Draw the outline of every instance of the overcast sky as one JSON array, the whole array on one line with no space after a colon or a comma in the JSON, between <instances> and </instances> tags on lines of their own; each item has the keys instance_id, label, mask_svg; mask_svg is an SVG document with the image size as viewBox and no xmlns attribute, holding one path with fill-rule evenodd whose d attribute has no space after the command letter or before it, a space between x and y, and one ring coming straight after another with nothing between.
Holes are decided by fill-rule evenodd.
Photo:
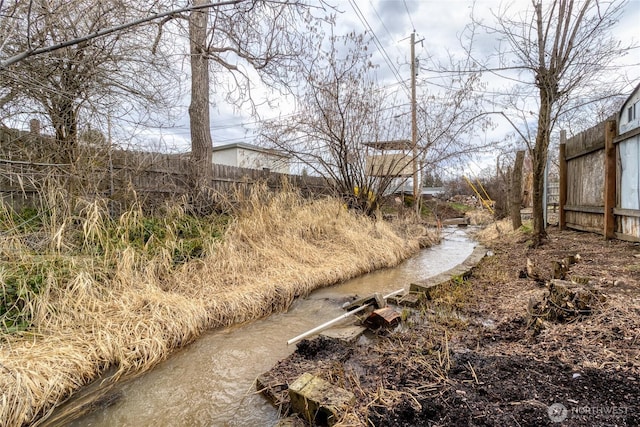
<instances>
[{"instance_id":1,"label":"overcast sky","mask_svg":"<svg viewBox=\"0 0 640 427\"><path fill-rule=\"evenodd\" d=\"M491 10L496 11L501 4L500 0L477 0L472 12L473 2L468 0L328 0L337 7L336 34L344 34L351 31L374 34L376 48L373 59L378 66L377 77L382 85L401 89L399 78L409 82L410 38L411 32L416 31L416 40L423 40L416 47L416 55L422 68L432 68L433 63L446 62L447 54L462 55L459 39L466 26L471 20L471 14L488 22L492 19ZM236 142L253 142L257 119L220 100L212 109L211 126L214 145L218 146ZM187 107L188 99L184 106L182 117L178 117L176 129L148 130L148 135L154 138L162 137L162 143L171 148L181 151L189 151L189 137ZM631 0L627 6L625 14L615 30L615 35L623 40L640 39L639 23L640 19L640 0ZM422 71L419 77L421 91L437 91L435 75ZM287 108L291 103L284 102L281 109L260 109L261 119L288 113ZM479 39L476 49L489 55L495 48L494 42L486 37ZM627 64L640 63L640 52L636 50L620 60ZM511 4L512 10L531 5L529 0L514 0L501 5ZM631 80L640 78L640 67L626 67ZM499 137L500 132L507 133L509 128L500 127L493 132L492 138ZM503 85L507 83L494 77L488 81L490 85Z\"/></svg>"}]
</instances>

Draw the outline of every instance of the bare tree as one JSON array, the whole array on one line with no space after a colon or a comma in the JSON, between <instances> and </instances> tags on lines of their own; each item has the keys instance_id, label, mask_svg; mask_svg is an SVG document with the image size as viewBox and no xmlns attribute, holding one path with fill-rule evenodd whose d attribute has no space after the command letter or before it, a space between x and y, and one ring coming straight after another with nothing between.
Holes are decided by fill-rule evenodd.
<instances>
[{"instance_id":1,"label":"bare tree","mask_svg":"<svg viewBox=\"0 0 640 427\"><path fill-rule=\"evenodd\" d=\"M250 0L226 0L174 8L157 13L153 13L106 28L97 29L91 33L83 34L73 38L46 45L28 45L24 50L16 52L11 56L7 57L0 55L0 68L4 68L30 57L45 54L71 46L116 33L146 24L153 21L161 20L159 26L183 13L202 9L220 7ZM2 0L0 4L0 14L3 18L0 22L0 47L15 35L14 21L23 19L16 12L24 2ZM156 1L153 6L162 6L162 1ZM29 2L33 5L33 0Z\"/></svg>"},{"instance_id":2,"label":"bare tree","mask_svg":"<svg viewBox=\"0 0 640 427\"><path fill-rule=\"evenodd\" d=\"M373 74L376 68L371 62L371 53L365 36L352 33L345 36L330 36L324 49L313 49L320 54L310 59L305 57L300 66L305 84L298 98L299 107L297 112L274 123L268 123L264 135L269 144L283 150L327 180L350 205L369 213L373 212L386 195L403 191L403 186L411 175L414 158L410 136L408 88L402 86L395 93L378 85ZM484 144L474 138L476 131L489 124L486 116L479 111L476 89L480 82L478 73L445 73L440 68L427 70L437 75L438 86L431 86L431 92L426 91L426 81L421 80L418 115L417 158L421 171L434 170L435 166L478 153Z\"/></svg>"},{"instance_id":3,"label":"bare tree","mask_svg":"<svg viewBox=\"0 0 640 427\"><path fill-rule=\"evenodd\" d=\"M522 226L521 208L522 200L522 185L523 167L525 152L521 150L516 152L516 156L512 173L510 175L509 203L510 203L509 209L513 229L516 230Z\"/></svg>"},{"instance_id":4,"label":"bare tree","mask_svg":"<svg viewBox=\"0 0 640 427\"><path fill-rule=\"evenodd\" d=\"M172 73L168 57L157 45L154 50L148 40L154 40L155 28L140 26L101 37L83 41L39 55L31 55L0 69L1 87L6 91L4 108L13 114L41 114L48 119L55 132L57 146L52 148L53 160L62 163L74 163L80 117L97 111L105 115L118 109L125 114L134 114L137 120L144 120L154 109L167 107L173 98L172 88L178 87L176 76ZM82 0L71 2L34 0L29 2L16 2L11 17L16 34L3 45L3 56L16 57L22 52L31 52L79 38L145 14L155 2L138 2L137 7L118 0L95 2Z\"/></svg>"},{"instance_id":5,"label":"bare tree","mask_svg":"<svg viewBox=\"0 0 640 427\"><path fill-rule=\"evenodd\" d=\"M204 188L208 182L212 172L212 150L213 146L210 129L210 115L209 111L210 97L209 72L209 60L207 50L207 37L209 10L195 10L190 13L189 22L191 81L191 101L189 109L191 140L191 147L192 177L196 189ZM194 6L204 2L204 0L194 0Z\"/></svg>"},{"instance_id":6,"label":"bare tree","mask_svg":"<svg viewBox=\"0 0 640 427\"><path fill-rule=\"evenodd\" d=\"M323 48L315 48L315 57L300 60L301 78L304 82L298 94L299 109L296 113L265 124L263 136L268 146L274 146L287 153L315 174L322 176L351 207L372 214L376 209L380 200L393 184L396 177L410 173L410 141L392 141L385 143L393 134L385 124L393 122L392 116L398 112L392 105L384 106L389 93L377 86L371 72L375 66L370 62L371 55L364 35L351 33L344 36L331 35Z\"/></svg>"},{"instance_id":7,"label":"bare tree","mask_svg":"<svg viewBox=\"0 0 640 427\"><path fill-rule=\"evenodd\" d=\"M281 88L290 84L290 69L308 46L304 42L315 35L314 19L310 13L313 9L300 0L256 0L239 2L231 6L191 12L189 22L191 51L192 97L189 110L191 127L193 175L201 181L195 186L200 186L210 174L212 145L209 112L209 87L218 93L226 95L227 100L235 105L250 104L253 110L257 98L252 93L255 75L268 86ZM193 5L200 5L205 0L195 0Z\"/></svg>"},{"instance_id":8,"label":"bare tree","mask_svg":"<svg viewBox=\"0 0 640 427\"><path fill-rule=\"evenodd\" d=\"M500 73L509 70L519 71L518 76L512 78L522 83L511 94L512 105L518 113L520 119L508 118L528 146L533 166L533 228L535 244L540 244L546 235L543 210L544 178L548 150L552 132L562 114L575 103L589 104L589 100L601 98L606 91L619 81L607 66L627 50L611 37L610 32L623 10L625 1L574 0L551 0L547 2L532 0L530 8L510 18L509 8L494 13L495 25L480 25L500 38L500 50L497 54L500 64L491 71ZM530 129L531 109L537 109L535 127ZM531 106L532 94L536 102ZM523 124L517 126L516 120Z\"/></svg>"},{"instance_id":9,"label":"bare tree","mask_svg":"<svg viewBox=\"0 0 640 427\"><path fill-rule=\"evenodd\" d=\"M499 150L500 141L486 140L482 135L493 126L489 116L481 109L483 92L482 73L475 66L470 58L466 57L460 60L450 55L448 63L434 64L429 68L422 68L428 74L418 80L420 91L418 113L418 151L422 170L432 170L437 167L459 162L463 159L469 159L489 149Z\"/></svg>"}]
</instances>

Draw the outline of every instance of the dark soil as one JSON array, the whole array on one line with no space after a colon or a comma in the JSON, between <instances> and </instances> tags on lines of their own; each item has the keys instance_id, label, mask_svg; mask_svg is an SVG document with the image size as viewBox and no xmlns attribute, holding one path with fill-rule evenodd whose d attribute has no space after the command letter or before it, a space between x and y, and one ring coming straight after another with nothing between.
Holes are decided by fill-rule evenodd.
<instances>
[{"instance_id":1,"label":"dark soil","mask_svg":"<svg viewBox=\"0 0 640 427\"><path fill-rule=\"evenodd\" d=\"M311 361L318 360L343 360L347 359L352 351L352 349L348 347L341 341L333 340L324 336L320 336L312 340L302 340L297 346L296 355L301 357L303 359Z\"/></svg>"},{"instance_id":2,"label":"dark soil","mask_svg":"<svg viewBox=\"0 0 640 427\"><path fill-rule=\"evenodd\" d=\"M578 373L569 366L561 362L543 362L516 356L483 356L475 352L454 353L454 364L448 374L448 383L439 396L419 401L422 406L418 411L406 402L395 407L378 410L370 418L374 425L385 426L453 426L506 426L510 425L543 426L559 425L552 421L548 413L548 407L555 403L562 403L569 412L562 426L591 426L602 425L635 426L640 425L640 400L637 381L632 381L621 373L590 369Z\"/></svg>"},{"instance_id":3,"label":"dark soil","mask_svg":"<svg viewBox=\"0 0 640 427\"><path fill-rule=\"evenodd\" d=\"M395 330L380 331L377 340L348 344L323 337L299 343L297 352L265 374L276 384L284 385L282 412L287 413L286 386L304 372L309 372L353 392L358 400L352 411L344 415L342 425L415 426L640 426L640 246L620 241L605 242L599 235L552 230L545 245L535 249L530 248L525 235L512 236L491 244L494 256L485 258L465 282L448 283ZM564 318L539 316L532 308L549 299L552 262L570 255L579 255L579 261L570 267L566 279L576 278L580 285L603 296L586 314ZM522 274L528 257L536 267L536 277Z\"/></svg>"}]
</instances>

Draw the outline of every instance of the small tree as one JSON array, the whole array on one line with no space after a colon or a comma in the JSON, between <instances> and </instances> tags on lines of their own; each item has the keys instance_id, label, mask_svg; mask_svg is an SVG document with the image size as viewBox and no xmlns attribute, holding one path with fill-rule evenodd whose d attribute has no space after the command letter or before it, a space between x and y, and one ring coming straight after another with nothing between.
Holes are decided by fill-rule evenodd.
<instances>
[{"instance_id":1,"label":"small tree","mask_svg":"<svg viewBox=\"0 0 640 427\"><path fill-rule=\"evenodd\" d=\"M305 166L324 178L351 207L371 214L375 212L381 199L395 182L394 178L408 171L407 164L410 160L410 144L396 141L397 146L392 147L394 155L380 154L377 149L392 135L391 130L386 124L393 122L392 117L398 111L384 106L388 94L376 84L372 72L375 67L370 61L371 56L365 35L351 33L344 36L331 35L324 49L316 49L317 56L299 61L304 84L299 97L299 108L295 114L265 125L263 135L268 144L286 152Z\"/></svg>"},{"instance_id":2,"label":"small tree","mask_svg":"<svg viewBox=\"0 0 640 427\"><path fill-rule=\"evenodd\" d=\"M623 54L628 48L622 47L610 35L611 28L617 22L625 3L593 0L551 0L547 2L532 0L530 8L513 18L509 16L509 9L501 10L494 14L496 22L494 26L479 24L491 33L497 34L501 42L497 56L500 63L496 70L518 70L523 84L509 95L511 105L519 112L525 129L518 129L519 134L528 145L533 167L533 230L535 243L539 245L546 235L543 210L544 176L551 134L560 117L577 98L582 103L595 99L601 99L606 91L618 82L610 73L604 74L609 63ZM535 129L528 129L529 112L533 108L537 109ZM530 106L533 94L537 107Z\"/></svg>"}]
</instances>

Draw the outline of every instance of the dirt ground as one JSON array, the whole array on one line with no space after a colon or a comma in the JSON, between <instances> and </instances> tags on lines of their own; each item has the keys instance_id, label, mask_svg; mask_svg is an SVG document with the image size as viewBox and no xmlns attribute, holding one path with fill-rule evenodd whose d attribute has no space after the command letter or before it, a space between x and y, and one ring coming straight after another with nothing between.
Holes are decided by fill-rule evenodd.
<instances>
[{"instance_id":1,"label":"dirt ground","mask_svg":"<svg viewBox=\"0 0 640 427\"><path fill-rule=\"evenodd\" d=\"M340 425L405 426L640 426L640 245L621 241L606 241L594 234L559 230L551 228L547 243L536 249L530 247L526 234L512 233L487 243L494 255L485 258L466 281L454 280L443 287L418 309L400 308L403 320L397 328L378 331L352 345L322 337L299 343L297 352L266 374L272 384L280 384L278 391L283 415L288 411L286 385L303 372L310 372L355 393L357 403L342 419ZM550 293L554 262L571 256L577 260L564 272L566 285L597 296L586 309L573 309L578 300L552 301ZM550 309L560 310L561 316L548 316ZM531 267L527 273L527 258Z\"/></svg>"}]
</instances>

